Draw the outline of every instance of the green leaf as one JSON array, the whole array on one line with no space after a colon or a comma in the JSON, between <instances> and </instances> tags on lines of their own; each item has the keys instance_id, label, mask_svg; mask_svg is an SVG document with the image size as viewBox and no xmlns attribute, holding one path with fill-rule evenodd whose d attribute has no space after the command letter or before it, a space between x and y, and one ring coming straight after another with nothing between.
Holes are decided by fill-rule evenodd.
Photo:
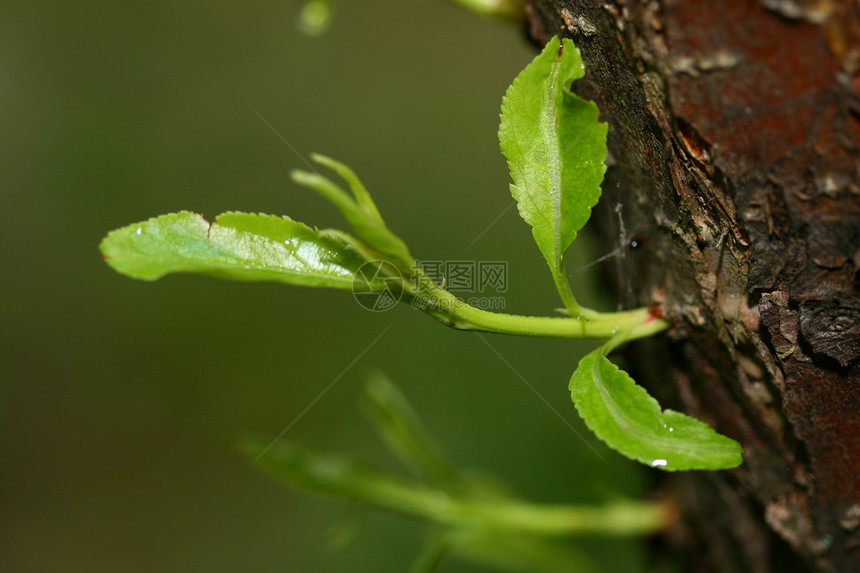
<instances>
[{"instance_id":1,"label":"green leaf","mask_svg":"<svg viewBox=\"0 0 860 573\"><path fill-rule=\"evenodd\" d=\"M506 157L512 180L511 193L517 202L521 217L532 226L534 237L549 266L563 300L573 315L581 314L568 286L564 270L563 255L589 218L593 207L600 197L600 187L605 171L607 125L598 121L599 110L594 103L585 101L569 91L571 83L584 75L584 67L578 50L569 39L560 40L555 36L542 52L519 75L508 89L503 100L499 136L502 152Z\"/></svg>"},{"instance_id":2,"label":"green leaf","mask_svg":"<svg viewBox=\"0 0 860 573\"><path fill-rule=\"evenodd\" d=\"M742 447L735 441L719 434L702 422L678 412L670 410L662 411L657 401L652 397L625 372L605 358L609 348L607 344L588 354L580 362L570 381L570 387L572 398L580 415L592 431L609 446L630 458L660 469L669 471L698 469L715 470L736 467L742 463Z\"/></svg>"},{"instance_id":3,"label":"green leaf","mask_svg":"<svg viewBox=\"0 0 860 573\"><path fill-rule=\"evenodd\" d=\"M106 262L118 272L137 279L154 280L170 273L187 272L211 275L237 280L273 280L292 284L350 289L381 290L387 287L383 280L366 280L367 273L355 274L366 261L342 242L287 217L231 212L219 215L211 225L201 215L184 211L161 216L113 231L106 236L100 247Z\"/></svg>"}]
</instances>

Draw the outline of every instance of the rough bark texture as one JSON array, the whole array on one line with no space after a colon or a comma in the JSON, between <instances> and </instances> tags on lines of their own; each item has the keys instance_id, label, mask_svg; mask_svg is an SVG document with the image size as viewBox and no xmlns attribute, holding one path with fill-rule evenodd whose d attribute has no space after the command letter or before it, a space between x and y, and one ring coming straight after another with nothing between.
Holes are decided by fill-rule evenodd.
<instances>
[{"instance_id":1,"label":"rough bark texture","mask_svg":"<svg viewBox=\"0 0 860 573\"><path fill-rule=\"evenodd\" d=\"M691 571L860 571L860 269L860 99L860 6L855 2L831 0L620 1L605 3L553 0L532 0L527 6L531 36L540 43L555 33L574 38L587 64L587 77L576 89L598 104L610 126L612 164L605 188L620 189L618 197L606 191L608 208L622 211L627 231L641 233L639 253L624 257L625 272L636 277L627 304L661 302L676 326L663 346L668 358L645 369L655 376L646 384L664 402L699 417L745 445L745 463L735 471L671 475L672 489L684 511L684 521L668 538L687 553Z\"/></svg>"}]
</instances>

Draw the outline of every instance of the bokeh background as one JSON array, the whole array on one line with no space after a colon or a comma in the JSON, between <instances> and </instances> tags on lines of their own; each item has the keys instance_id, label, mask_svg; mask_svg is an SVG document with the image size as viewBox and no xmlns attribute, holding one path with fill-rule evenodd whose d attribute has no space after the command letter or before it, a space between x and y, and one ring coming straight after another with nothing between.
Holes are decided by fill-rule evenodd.
<instances>
[{"instance_id":1,"label":"bokeh background","mask_svg":"<svg viewBox=\"0 0 860 573\"><path fill-rule=\"evenodd\" d=\"M356 0L340 2L330 31L319 39L303 36L294 25L299 2L86 1L68 3L33 1L4 4L0 27L0 194L2 251L0 382L0 570L7 572L233 572L405 572L422 543L425 526L406 518L370 512L363 516L354 543L336 552L327 547L324 536L340 515L341 504L302 496L269 479L236 449L236 436L247 431L274 437L286 427L387 328L391 327L291 429L286 436L324 450L352 451L393 469L397 467L355 405L368 368L379 367L395 381L457 464L491 471L527 497L538 501L583 502L648 494L645 473L599 444L580 423L568 397L567 380L588 344L488 336L488 340L607 460L598 459L477 336L450 330L405 307L381 313L367 312L345 292L177 276L148 284L115 275L101 260L96 246L108 230L163 213L186 208L212 216L230 209L285 214L317 226L345 226L335 211L320 198L290 182L287 172L304 164L255 114L256 109L303 155L317 150L348 163L361 175L390 224L423 260L507 260L509 271L508 312L547 313L558 304L548 272L507 191L508 176L496 140L500 99L513 77L536 54L522 30L488 23L438 0ZM580 544L609 571L636 571L645 566L644 542L589 539ZM571 269L614 247L589 248L587 235L570 256ZM603 304L586 273L574 288L588 301ZM454 560L442 567L446 573L490 570Z\"/></svg>"}]
</instances>

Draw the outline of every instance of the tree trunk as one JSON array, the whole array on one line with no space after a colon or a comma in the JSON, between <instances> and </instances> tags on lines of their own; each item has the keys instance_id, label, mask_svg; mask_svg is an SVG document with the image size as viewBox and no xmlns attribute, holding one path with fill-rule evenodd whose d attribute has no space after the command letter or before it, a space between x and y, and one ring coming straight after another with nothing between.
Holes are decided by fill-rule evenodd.
<instances>
[{"instance_id":1,"label":"tree trunk","mask_svg":"<svg viewBox=\"0 0 860 573\"><path fill-rule=\"evenodd\" d=\"M665 353L667 360L639 360L645 383L665 406L673 406L706 421L745 446L745 463L735 471L678 473L667 478L685 517L667 539L685 552L692 571L860 571L860 298L857 272L860 267L860 98L860 5L846 0L715 0L711 2L653 1L602 3L555 0L528 1L530 35L541 43L555 33L574 38L586 61L587 77L574 88L598 104L609 126L611 165L604 188L605 207L622 222L621 235L640 246L619 256L628 285L625 304L662 303L675 328L643 357Z\"/></svg>"}]
</instances>

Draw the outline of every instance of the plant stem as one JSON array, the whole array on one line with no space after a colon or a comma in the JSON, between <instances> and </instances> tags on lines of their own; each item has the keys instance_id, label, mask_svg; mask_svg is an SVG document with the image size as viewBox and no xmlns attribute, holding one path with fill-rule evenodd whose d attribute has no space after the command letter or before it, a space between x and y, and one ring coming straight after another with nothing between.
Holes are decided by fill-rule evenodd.
<instances>
[{"instance_id":1,"label":"plant stem","mask_svg":"<svg viewBox=\"0 0 860 573\"><path fill-rule=\"evenodd\" d=\"M625 341L651 336L669 328L670 322L654 316L647 307L615 313L600 313L591 310L584 314L589 318L528 316L491 312L472 307L438 286L419 277L419 281L423 288L406 290L406 295L411 299L413 307L422 310L441 322L455 329L537 337L610 339L621 333L625 333Z\"/></svg>"},{"instance_id":2,"label":"plant stem","mask_svg":"<svg viewBox=\"0 0 860 573\"><path fill-rule=\"evenodd\" d=\"M595 534L622 536L639 535L657 532L665 527L671 519L670 510L656 502L620 501L594 506L546 505L499 499L484 500L455 497L418 485L390 482L375 482L376 487L366 490L369 499L365 500L396 511L403 511L445 524L463 526L469 525L496 529L517 530L527 534L550 535Z\"/></svg>"},{"instance_id":3,"label":"plant stem","mask_svg":"<svg viewBox=\"0 0 860 573\"><path fill-rule=\"evenodd\" d=\"M671 507L658 502L625 500L614 501L599 505L566 505L533 503L506 497L465 495L406 480L362 461L335 454L320 454L297 448L287 442L274 447L261 462L273 473L293 486L324 495L348 498L356 502L369 504L394 512L416 516L436 523L457 527L471 527L544 536L562 536L582 534L596 534L612 536L630 536L654 533L667 527L675 517Z\"/></svg>"}]
</instances>

